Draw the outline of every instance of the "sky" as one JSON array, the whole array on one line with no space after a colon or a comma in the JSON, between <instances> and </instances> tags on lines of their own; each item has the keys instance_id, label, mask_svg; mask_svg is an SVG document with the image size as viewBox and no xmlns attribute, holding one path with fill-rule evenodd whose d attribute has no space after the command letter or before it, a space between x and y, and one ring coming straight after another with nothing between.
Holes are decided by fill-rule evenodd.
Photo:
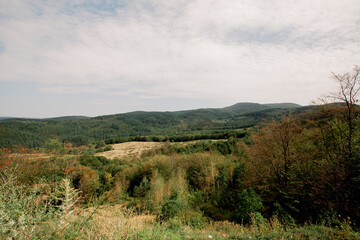
<instances>
[{"instance_id":1,"label":"sky","mask_svg":"<svg viewBox=\"0 0 360 240\"><path fill-rule=\"evenodd\" d=\"M202 108L219 108L243 102L269 103L290 102L306 105L337 89L336 83L331 77L332 72L338 74L351 72L354 66L360 64L360 0L167 0L0 0L0 116L41 118L74 115L96 116L142 110L147 111L169 111Z\"/></svg>"}]
</instances>

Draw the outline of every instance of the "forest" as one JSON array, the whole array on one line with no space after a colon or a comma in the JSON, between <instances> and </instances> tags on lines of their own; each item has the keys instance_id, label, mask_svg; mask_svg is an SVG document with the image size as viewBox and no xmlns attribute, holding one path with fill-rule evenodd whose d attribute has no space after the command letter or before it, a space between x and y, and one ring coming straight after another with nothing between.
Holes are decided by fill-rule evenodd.
<instances>
[{"instance_id":1,"label":"forest","mask_svg":"<svg viewBox=\"0 0 360 240\"><path fill-rule=\"evenodd\" d=\"M169 113L130 113L126 115L105 116L92 119L63 120L1 120L1 136L6 133L0 151L0 234L8 238L25 239L251 239L360 239L360 107L356 104L360 90L360 67L355 67L352 73L332 75L339 87L339 92L331 95L334 101L325 101L312 107L302 108L257 105L262 109L242 110L237 104L229 108ZM110 159L95 153L112 150L112 144L131 140L163 142L161 146L147 151L138 156L127 156ZM9 141L18 130L27 141ZM115 117L119 120L113 127L119 131L105 131ZM128 124L134 127L124 133L121 129ZM76 136L81 138L85 131L84 142L70 138ZM136 120L145 123L142 130ZM30 137L30 131L37 134Z\"/></svg>"},{"instance_id":2,"label":"forest","mask_svg":"<svg viewBox=\"0 0 360 240\"><path fill-rule=\"evenodd\" d=\"M92 118L73 116L48 119L8 119L0 120L0 147L7 147L19 144L32 148L44 147L45 143L51 139L58 139L62 142L71 143L77 146L93 144L103 140L109 143L118 143L135 140L136 141L184 141L204 139L214 139L225 138L227 132L241 130L252 126L266 119L280 119L283 114L287 114L291 111L301 112L308 108L290 103L274 104L239 103L232 106L218 109L202 109L174 112L134 112L122 114L100 116Z\"/></svg>"}]
</instances>

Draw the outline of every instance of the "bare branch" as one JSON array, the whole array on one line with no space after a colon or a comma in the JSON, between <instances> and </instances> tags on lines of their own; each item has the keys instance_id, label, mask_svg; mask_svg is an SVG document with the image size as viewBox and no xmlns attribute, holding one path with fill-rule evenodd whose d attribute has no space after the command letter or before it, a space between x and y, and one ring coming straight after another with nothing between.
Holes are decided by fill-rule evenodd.
<instances>
[{"instance_id":1,"label":"bare branch","mask_svg":"<svg viewBox=\"0 0 360 240\"><path fill-rule=\"evenodd\" d=\"M348 73L342 74L336 74L332 72L332 78L338 83L339 87L339 93L331 94L330 98L331 97L335 100L339 100L344 102L347 106L348 107L352 108L352 107L358 100L359 95L360 91L360 67L355 65L352 74Z\"/></svg>"}]
</instances>

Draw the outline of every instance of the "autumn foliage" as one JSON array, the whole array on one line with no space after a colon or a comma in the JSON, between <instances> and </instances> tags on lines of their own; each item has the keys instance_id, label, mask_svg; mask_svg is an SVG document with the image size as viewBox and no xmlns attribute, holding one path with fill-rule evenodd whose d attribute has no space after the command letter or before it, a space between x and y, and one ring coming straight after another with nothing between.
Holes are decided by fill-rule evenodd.
<instances>
[{"instance_id":1,"label":"autumn foliage","mask_svg":"<svg viewBox=\"0 0 360 240\"><path fill-rule=\"evenodd\" d=\"M168 141L162 148L152 150L139 157L117 158L113 160L94 155L94 145L76 147L68 143L63 143L56 139L49 140L43 149L34 150L21 146L0 149L0 175L9 170L16 172L16 180L31 189L45 182L49 189L46 193L39 191L37 199L41 202L42 197L56 192L59 185L65 181L69 190L71 185L76 196L76 203L82 204L121 203L140 212L149 212L155 215L159 223L168 222L174 226L185 224L195 228L201 228L211 221L228 221L256 226L266 225L266 218L271 222L280 221L283 226L293 227L297 224L321 222L329 226L339 227L345 222L356 230L360 227L360 107L356 105L358 93L360 93L359 80L360 68L355 67L354 74L334 75L341 89L336 98L339 102L322 104L303 114L294 113L284 116L279 120L267 121L249 130L249 137L240 140L235 133L224 140L211 141L207 140L184 144L172 144ZM56 199L50 203L54 207L62 204ZM105 142L101 142L98 147L104 147Z\"/></svg>"}]
</instances>

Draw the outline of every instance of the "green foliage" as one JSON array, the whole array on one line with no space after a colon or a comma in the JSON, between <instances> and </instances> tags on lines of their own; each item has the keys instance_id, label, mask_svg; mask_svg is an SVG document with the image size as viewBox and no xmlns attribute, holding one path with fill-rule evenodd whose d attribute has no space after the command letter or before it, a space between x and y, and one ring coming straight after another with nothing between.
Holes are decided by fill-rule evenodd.
<instances>
[{"instance_id":1,"label":"green foliage","mask_svg":"<svg viewBox=\"0 0 360 240\"><path fill-rule=\"evenodd\" d=\"M177 230L181 230L184 227L182 221L182 220L177 217L170 217L172 218L168 219L168 228L174 230L179 231Z\"/></svg>"},{"instance_id":2,"label":"green foliage","mask_svg":"<svg viewBox=\"0 0 360 240\"><path fill-rule=\"evenodd\" d=\"M7 236L11 238L22 238L32 234L34 230L34 225L43 221L46 221L52 214L52 210L47 214L49 208L47 203L43 204L38 198L36 190L27 190L25 186L18 182L14 171L5 170L0 177L0 235Z\"/></svg>"},{"instance_id":3,"label":"green foliage","mask_svg":"<svg viewBox=\"0 0 360 240\"><path fill-rule=\"evenodd\" d=\"M186 199L184 199L178 191L174 190L173 190L171 195L170 196L164 203L162 206L161 213L161 218L162 220L166 220L177 216L183 212L187 207L187 203Z\"/></svg>"},{"instance_id":4,"label":"green foliage","mask_svg":"<svg viewBox=\"0 0 360 240\"><path fill-rule=\"evenodd\" d=\"M161 149L157 151L168 155L175 153L182 154L189 154L209 152L214 152L219 153L222 155L241 154L241 150L237 144L241 141L238 139L231 138L227 140L216 140L218 141L210 140L201 140L196 142L192 144L181 145L175 144L164 147Z\"/></svg>"},{"instance_id":5,"label":"green foliage","mask_svg":"<svg viewBox=\"0 0 360 240\"><path fill-rule=\"evenodd\" d=\"M72 117L48 119L6 119L0 121L0 147L9 147L16 144L20 144L34 148L44 147L45 143L51 139L59 139L60 142L69 142L76 146L87 145L95 142L97 148L103 148L104 143L108 144L119 143L126 141L165 141L169 140L172 142L188 141L202 139L223 139L233 137L244 137L244 132L234 130L250 127L266 119L278 118L283 114L287 114L295 106L282 106L284 105L271 106L249 103L244 103L221 109L204 109L174 112L134 112L130 113L95 117L95 118ZM271 113L267 112L271 109Z\"/></svg>"},{"instance_id":6,"label":"green foliage","mask_svg":"<svg viewBox=\"0 0 360 240\"><path fill-rule=\"evenodd\" d=\"M45 183L38 183L30 188L17 180L16 173L16 169L11 170L5 170L0 177L0 233L2 237L21 239L30 239L47 235L51 236L62 235L64 230L70 225L69 218L72 213L75 204L79 199L77 191L71 187L69 179L64 179L60 184L56 186L55 191L51 191L49 185ZM55 223L54 229L48 225L42 229L42 223ZM42 230L46 228L46 233Z\"/></svg>"},{"instance_id":7,"label":"green foliage","mask_svg":"<svg viewBox=\"0 0 360 240\"><path fill-rule=\"evenodd\" d=\"M189 226L194 229L202 229L209 225L209 219L203 215L203 214L201 211L192 209L187 209L187 210L182 212L182 217L187 226Z\"/></svg>"},{"instance_id":8,"label":"green foliage","mask_svg":"<svg viewBox=\"0 0 360 240\"><path fill-rule=\"evenodd\" d=\"M82 200L86 203L87 203L93 200L96 196L96 192L99 188L100 187L99 176L96 172L89 167L78 165L71 171L69 175L71 178L75 188L79 190L81 192Z\"/></svg>"},{"instance_id":9,"label":"green foliage","mask_svg":"<svg viewBox=\"0 0 360 240\"><path fill-rule=\"evenodd\" d=\"M351 233L350 227L359 227L360 197L360 169L359 158L360 154L359 109L354 105L350 115L346 114L349 109L343 104L327 105L322 109L302 115L294 113L281 119L279 113L288 113L289 109L280 109L270 106L247 104L240 104L224 109L207 109L168 113L147 113L141 112L76 120L72 119L32 121L24 120L9 120L0 122L0 131L5 137L0 140L0 144L9 144L9 136L16 138L15 131L19 131L20 140L32 146L39 141L49 155L35 162L30 155L15 155L1 148L1 166L20 166L18 180L29 185L35 185L40 177L52 181L52 189L58 189L64 176L69 177L80 195L84 203L108 199L112 203L127 201L139 211L148 211L169 224L167 228L179 234L186 228L206 228L208 221L231 221L244 224L258 230L260 235L269 227L266 218L285 228L296 228L296 223L319 222ZM162 149L154 150L143 156L112 160L92 155L99 152L111 149L108 144L130 140L143 141L168 141ZM260 122L265 118L275 120L246 131L240 129ZM69 139L75 144L88 144L81 150L63 143ZM59 205L63 200L53 192L54 202ZM170 142L189 141L200 138L201 141L177 144ZM31 196L31 191L25 191L24 196ZM36 139L32 132L39 134ZM68 156L70 152L78 155ZM259 237L252 233L248 236ZM80 155L81 151L89 154Z\"/></svg>"},{"instance_id":10,"label":"green foliage","mask_svg":"<svg viewBox=\"0 0 360 240\"><path fill-rule=\"evenodd\" d=\"M145 197L146 193L150 190L150 185L148 180L145 175L145 177L142 180L139 186L135 186L133 195L135 196L133 197Z\"/></svg>"},{"instance_id":11,"label":"green foliage","mask_svg":"<svg viewBox=\"0 0 360 240\"><path fill-rule=\"evenodd\" d=\"M96 149L101 148L105 147L105 145L106 145L104 140L100 140L102 141L98 141L96 144L95 148L98 148Z\"/></svg>"},{"instance_id":12,"label":"green foliage","mask_svg":"<svg viewBox=\"0 0 360 240\"><path fill-rule=\"evenodd\" d=\"M112 150L112 149L111 145L106 145L104 149L104 151L108 151Z\"/></svg>"},{"instance_id":13,"label":"green foliage","mask_svg":"<svg viewBox=\"0 0 360 240\"><path fill-rule=\"evenodd\" d=\"M58 155L64 154L64 147L62 143L57 139L49 139L45 144L45 148L48 153L52 153Z\"/></svg>"},{"instance_id":14,"label":"green foliage","mask_svg":"<svg viewBox=\"0 0 360 240\"><path fill-rule=\"evenodd\" d=\"M339 214L331 208L330 208L325 211L324 212L321 216L321 220L323 224L332 227L339 227L341 223L341 219L339 219Z\"/></svg>"},{"instance_id":15,"label":"green foliage","mask_svg":"<svg viewBox=\"0 0 360 240\"><path fill-rule=\"evenodd\" d=\"M324 239L334 236L345 239L356 239L353 231L354 221L346 215L336 218L341 208L332 200L325 196L328 193L335 194L340 192L336 185L329 185L328 175L322 173L324 169L334 170L337 165L321 158L321 154L317 151L319 140L316 129L310 129L303 127L301 131L293 131L294 137L291 143L289 169L285 170L282 159L283 154L271 161L268 154L258 155L259 142L254 140L252 145L248 146L240 141L231 138L225 141L202 141L192 146L176 145L179 152L171 145L159 152L146 157L111 160L105 158L88 155L77 156L77 162L60 155L47 159L49 166L44 168L54 169L58 174L52 184L52 191L48 191L50 204L46 208L48 218L43 218L46 223L34 222L32 236L41 236L60 239L88 238L92 237L105 239L120 238L178 239L191 238L198 239L207 238L211 234L215 239L226 237L233 239L242 239L250 237L255 239L306 238L325 236ZM97 199L104 199L98 202L109 201L122 204L130 202L140 212L147 210L161 219L162 225L156 223L146 224L141 223L139 227L127 231L116 229L111 237L100 230L99 222L93 222L78 218L73 221L72 211L76 197L80 195L85 202L91 202ZM299 228L295 222L300 222L307 216L318 216L313 220L321 222L322 217L325 223L338 229L317 226ZM214 230L214 220L225 220L248 224L243 226L231 223L220 230ZM327 214L324 208L315 209L321 204L320 200L330 202L335 208ZM341 177L342 169L338 169L339 173L332 172L333 181L344 181ZM65 174L80 192L70 187L71 183L60 180ZM216 149L231 145L231 153L224 153ZM280 185L285 176L288 182L287 187ZM254 156L263 156L258 164ZM261 135L269 146L268 136ZM1 154L2 159L10 160L6 154ZM6 236L13 234L7 226ZM280 175L276 175L270 167L274 167ZM52 174L52 171L43 171L43 175ZM31 191L24 189L26 194L31 195ZM276 137L276 131L269 136ZM322 186L336 186L331 189ZM39 191L33 196L40 196ZM313 215L307 214L313 210ZM292 210L295 205L298 209Z\"/></svg>"},{"instance_id":16,"label":"green foliage","mask_svg":"<svg viewBox=\"0 0 360 240\"><path fill-rule=\"evenodd\" d=\"M276 202L275 204L274 202L274 210L273 212L276 217L277 215L277 217L282 224L286 226L292 226L292 227L296 226L296 224L295 220L280 204Z\"/></svg>"},{"instance_id":17,"label":"green foliage","mask_svg":"<svg viewBox=\"0 0 360 240\"><path fill-rule=\"evenodd\" d=\"M166 194L165 191L165 182L163 177L156 171L155 171L152 178L150 185L150 188L147 194L147 200L148 208L152 210L153 212L157 213L161 211L161 208Z\"/></svg>"},{"instance_id":18,"label":"green foliage","mask_svg":"<svg viewBox=\"0 0 360 240\"><path fill-rule=\"evenodd\" d=\"M80 164L84 166L88 166L96 170L100 170L100 171L105 169L105 166L111 163L111 161L101 156L94 156L90 155L86 154L88 155L82 155L79 160Z\"/></svg>"},{"instance_id":19,"label":"green foliage","mask_svg":"<svg viewBox=\"0 0 360 240\"><path fill-rule=\"evenodd\" d=\"M238 199L238 206L236 215L236 219L238 223L239 223L249 224L251 220L254 213L257 220L258 216L258 212L260 212L263 208L262 200L260 196L253 190L255 189L249 188L251 189L244 190L239 194Z\"/></svg>"}]
</instances>

